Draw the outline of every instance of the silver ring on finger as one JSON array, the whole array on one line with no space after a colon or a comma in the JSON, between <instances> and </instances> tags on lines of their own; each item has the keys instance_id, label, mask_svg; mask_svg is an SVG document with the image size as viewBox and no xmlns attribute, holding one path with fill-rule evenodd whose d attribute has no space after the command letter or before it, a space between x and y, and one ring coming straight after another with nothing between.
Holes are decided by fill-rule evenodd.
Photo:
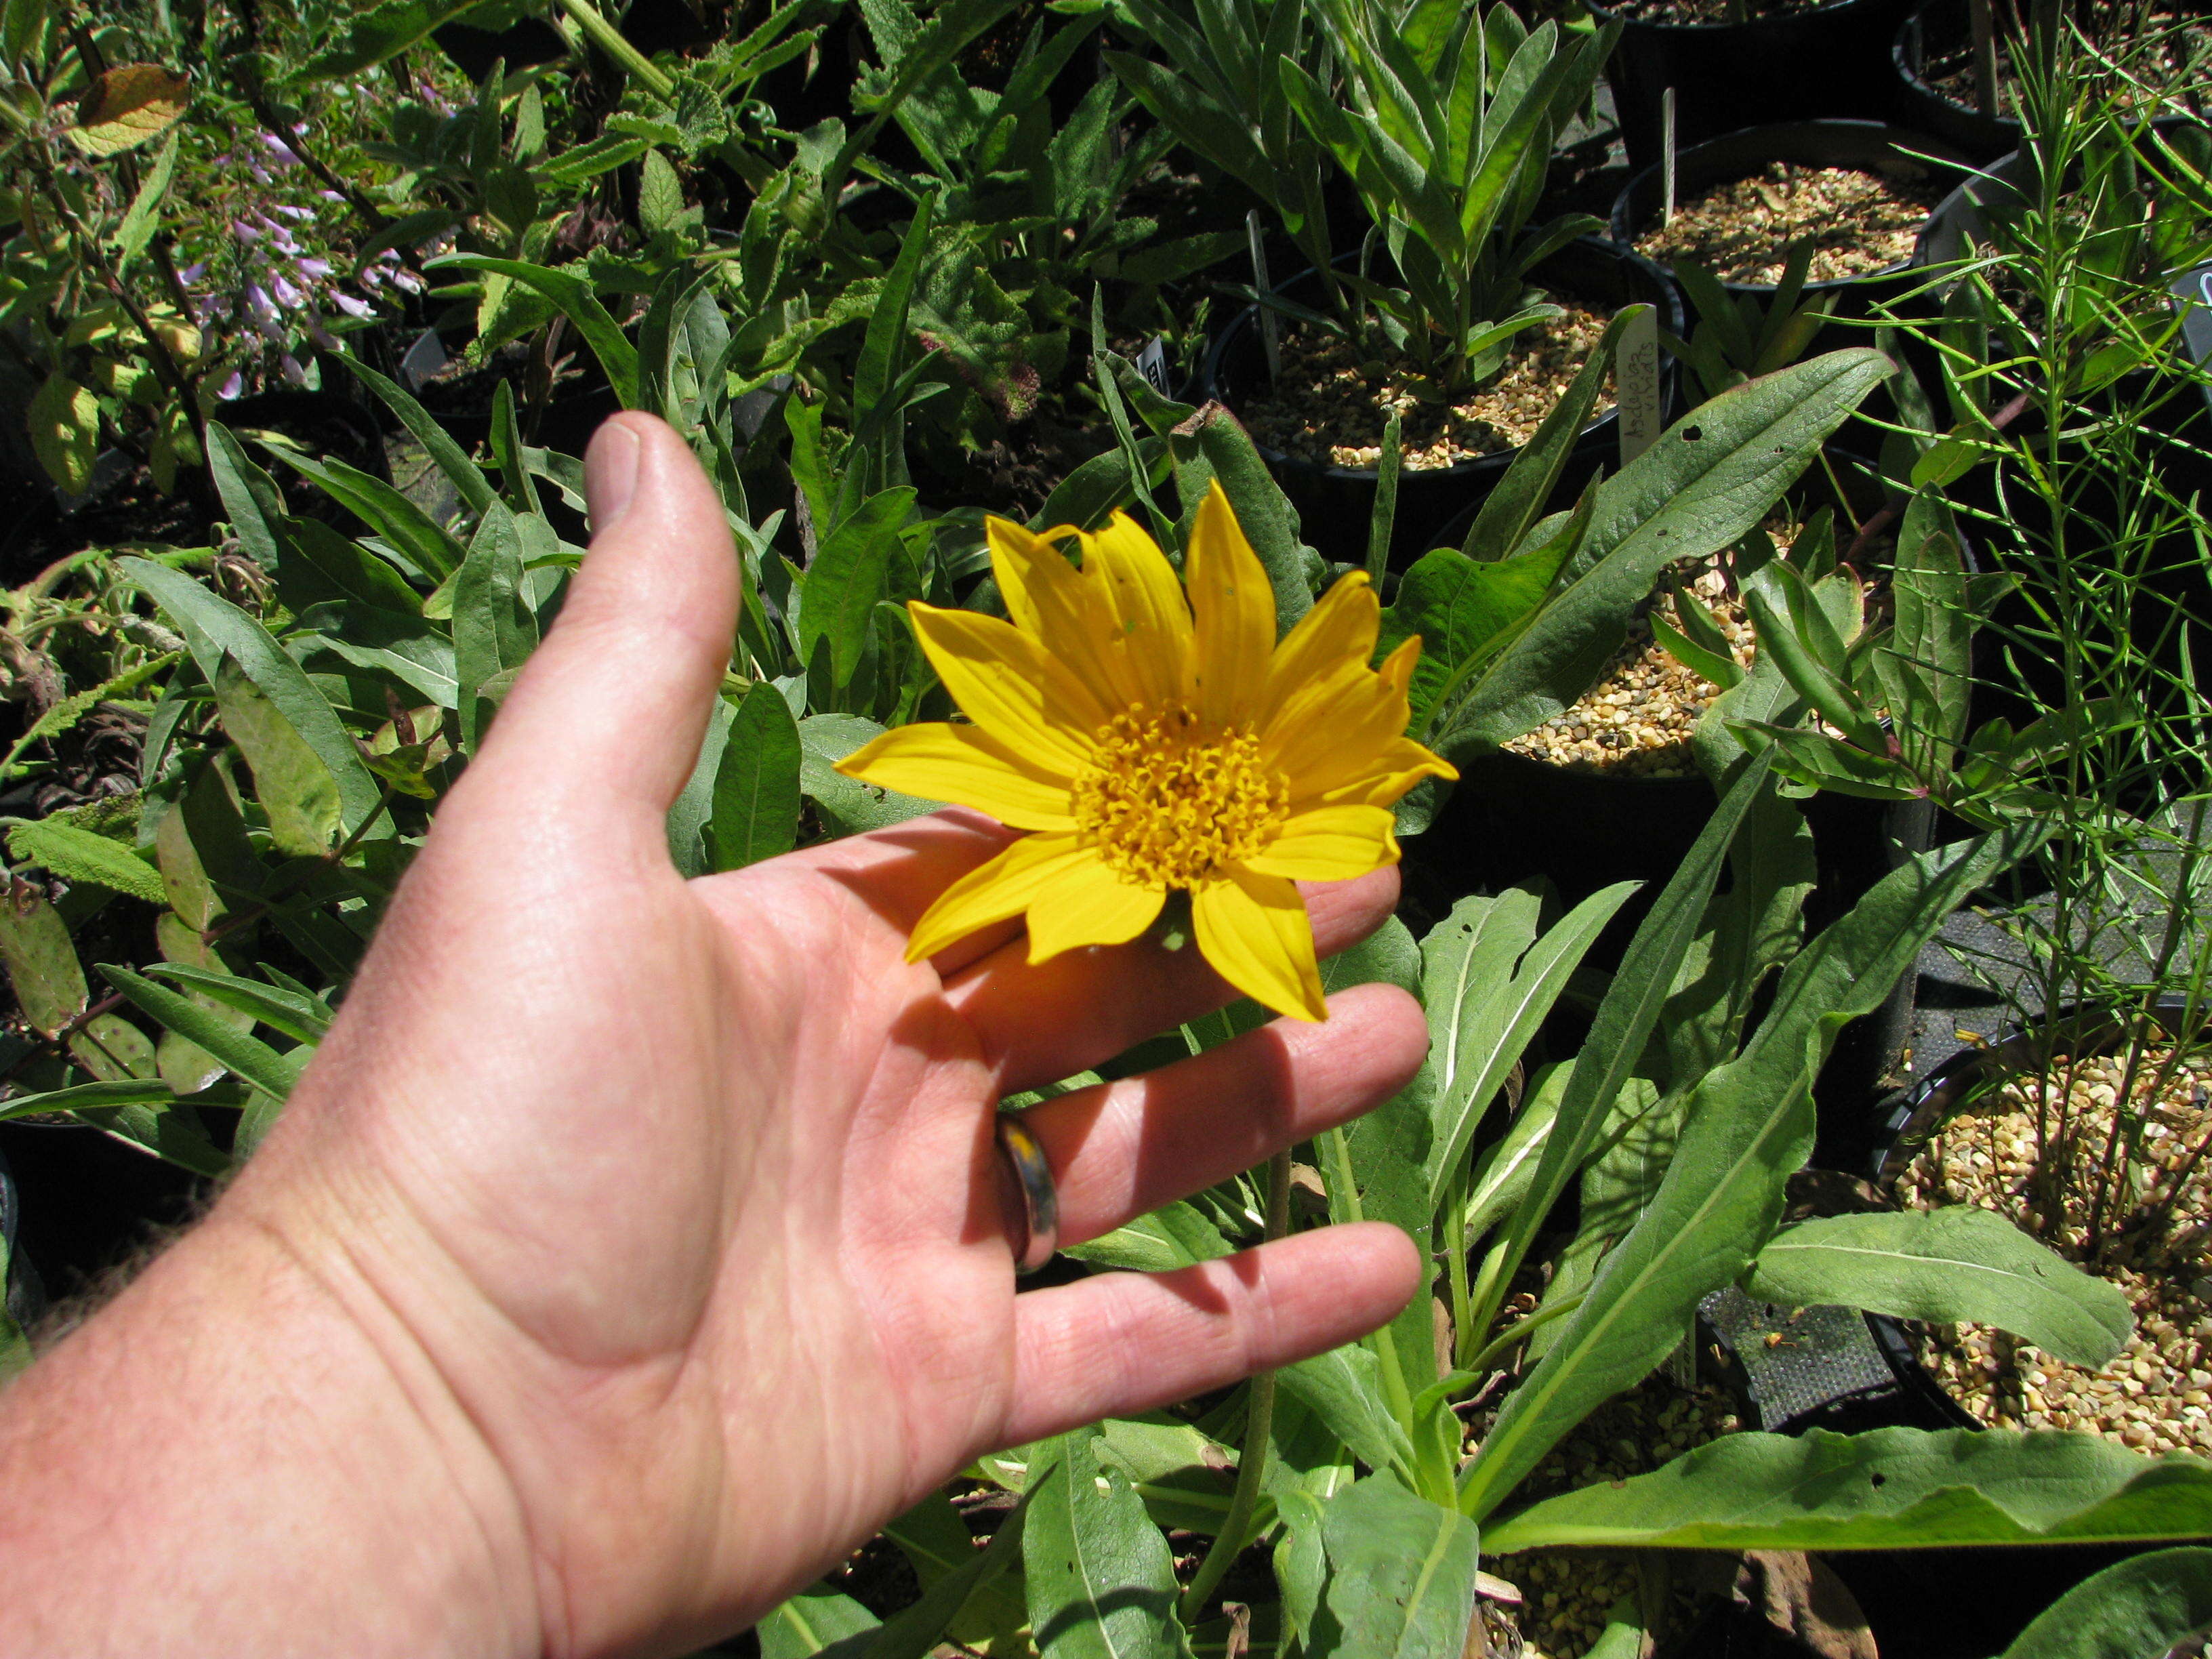
<instances>
[{"instance_id":1,"label":"silver ring on finger","mask_svg":"<svg viewBox=\"0 0 2212 1659\"><path fill-rule=\"evenodd\" d=\"M1059 1207L1055 1185L1042 1146L1018 1115L1002 1113L996 1118L996 1138L1021 1196L1024 1232L1014 1250L1016 1273L1024 1275L1034 1273L1050 1260L1059 1249Z\"/></svg>"}]
</instances>

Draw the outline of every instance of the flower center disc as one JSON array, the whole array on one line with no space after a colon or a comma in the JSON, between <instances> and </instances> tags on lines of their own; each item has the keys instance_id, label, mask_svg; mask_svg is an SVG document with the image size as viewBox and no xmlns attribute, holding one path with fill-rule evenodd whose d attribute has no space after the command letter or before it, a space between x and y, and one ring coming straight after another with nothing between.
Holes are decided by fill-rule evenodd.
<instances>
[{"instance_id":1,"label":"flower center disc","mask_svg":"<svg viewBox=\"0 0 2212 1659\"><path fill-rule=\"evenodd\" d=\"M1074 783L1073 805L1079 830L1110 868L1132 884L1158 889L1194 887L1224 862L1250 856L1265 847L1286 814L1288 790L1284 776L1263 763L1257 740L1250 732L1209 727L1180 703L1170 703L1156 714L1139 706L1117 715L1097 733L1097 762Z\"/></svg>"}]
</instances>

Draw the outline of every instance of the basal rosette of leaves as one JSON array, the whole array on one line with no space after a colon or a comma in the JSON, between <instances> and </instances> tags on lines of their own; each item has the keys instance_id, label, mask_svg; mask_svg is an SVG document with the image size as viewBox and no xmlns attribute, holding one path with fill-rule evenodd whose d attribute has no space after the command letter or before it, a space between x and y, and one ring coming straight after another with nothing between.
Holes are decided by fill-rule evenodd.
<instances>
[{"instance_id":1,"label":"basal rosette of leaves","mask_svg":"<svg viewBox=\"0 0 2212 1659\"><path fill-rule=\"evenodd\" d=\"M1371 669L1380 608L1364 573L1347 573L1277 646L1273 590L1217 482L1199 507L1181 583L1157 544L1121 513L1095 535L1062 526L1038 536L1003 518L988 521L994 568L1012 620L909 605L921 648L974 723L911 726L890 731L838 766L848 775L908 793L970 805L1030 834L944 894L915 926L908 955L917 961L980 928L1026 912L1032 962L1079 946L1125 943L1152 926L1173 891L1189 894L1197 946L1225 979L1263 1006L1311 1021L1327 1017L1310 927L1294 881L1349 879L1398 860L1390 805L1425 777L1456 778L1455 769L1404 736L1418 635ZM1079 570L1053 544L1073 535L1082 548Z\"/></svg>"}]
</instances>

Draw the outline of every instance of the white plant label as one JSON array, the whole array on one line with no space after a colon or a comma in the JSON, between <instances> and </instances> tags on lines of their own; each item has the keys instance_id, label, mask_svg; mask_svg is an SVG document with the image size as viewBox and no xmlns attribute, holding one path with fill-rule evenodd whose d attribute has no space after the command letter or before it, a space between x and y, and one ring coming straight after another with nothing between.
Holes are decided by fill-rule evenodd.
<instances>
[{"instance_id":1,"label":"white plant label","mask_svg":"<svg viewBox=\"0 0 2212 1659\"><path fill-rule=\"evenodd\" d=\"M1626 466L1651 446L1661 432L1660 350L1656 308L1647 307L1624 328L1616 354L1615 372L1621 465Z\"/></svg>"}]
</instances>

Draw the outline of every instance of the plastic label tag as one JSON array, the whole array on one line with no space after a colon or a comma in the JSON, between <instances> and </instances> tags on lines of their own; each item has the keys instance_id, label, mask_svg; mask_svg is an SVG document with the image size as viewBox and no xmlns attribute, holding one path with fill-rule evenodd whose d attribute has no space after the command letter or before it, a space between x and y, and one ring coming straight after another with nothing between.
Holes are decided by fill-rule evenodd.
<instances>
[{"instance_id":1,"label":"plastic label tag","mask_svg":"<svg viewBox=\"0 0 2212 1659\"><path fill-rule=\"evenodd\" d=\"M1164 338L1155 336L1146 342L1135 358L1135 366L1139 373L1164 398L1170 396L1168 362Z\"/></svg>"},{"instance_id":2,"label":"plastic label tag","mask_svg":"<svg viewBox=\"0 0 2212 1659\"><path fill-rule=\"evenodd\" d=\"M418 392L426 382L448 366L450 361L439 336L433 331L425 330L409 347L400 361L398 367L410 392Z\"/></svg>"},{"instance_id":3,"label":"plastic label tag","mask_svg":"<svg viewBox=\"0 0 2212 1659\"><path fill-rule=\"evenodd\" d=\"M1659 368L1658 325L1656 309L1648 307L1625 327L1616 352L1615 374L1621 465L1632 462L1655 442L1662 430Z\"/></svg>"}]
</instances>

